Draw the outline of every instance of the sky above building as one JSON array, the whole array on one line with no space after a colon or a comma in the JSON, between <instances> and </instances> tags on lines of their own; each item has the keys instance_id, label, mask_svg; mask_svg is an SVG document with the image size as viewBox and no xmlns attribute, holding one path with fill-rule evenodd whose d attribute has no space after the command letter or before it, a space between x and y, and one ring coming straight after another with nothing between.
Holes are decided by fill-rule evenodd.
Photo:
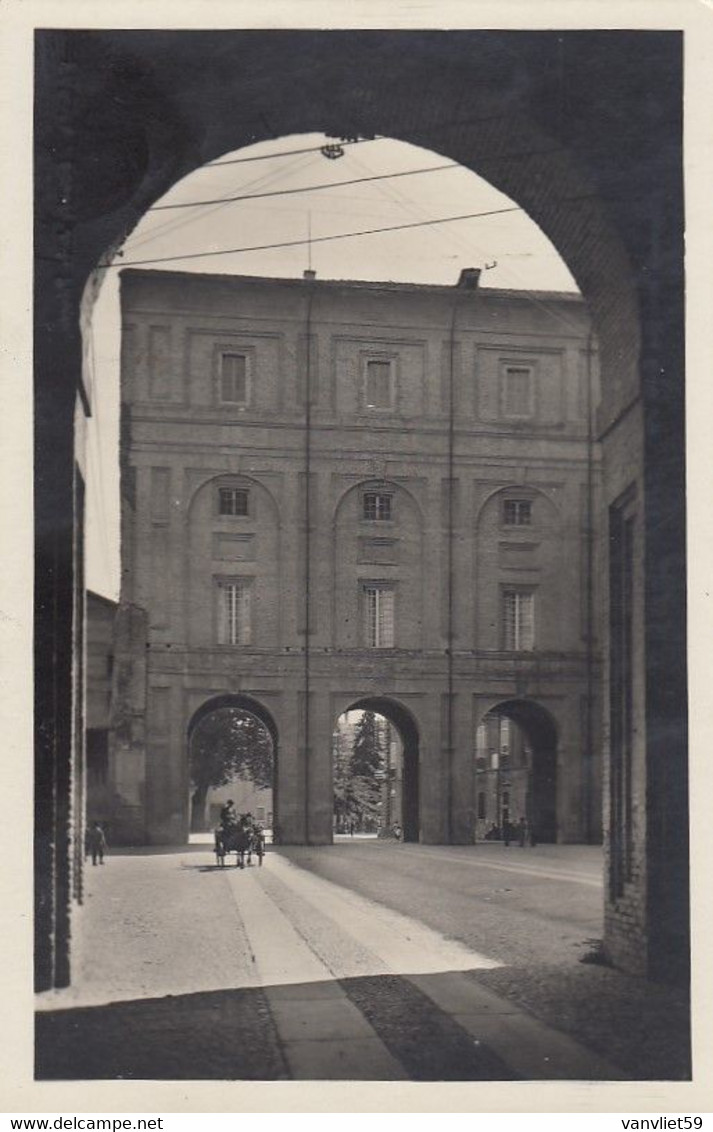
<instances>
[{"instance_id":1,"label":"sky above building","mask_svg":"<svg viewBox=\"0 0 713 1132\"><path fill-rule=\"evenodd\" d=\"M463 267L482 268L481 287L577 292L576 284L551 242L519 206L473 172L436 153L384 137L342 146L342 155L330 160L320 149L336 142L317 133L266 141L219 158L180 181L146 213L108 268L94 313L87 355L91 373L93 414L88 427L87 584L94 591L116 600L119 589L118 423L120 334L119 277L122 267L299 278L308 267L320 278L455 284Z\"/></svg>"}]
</instances>

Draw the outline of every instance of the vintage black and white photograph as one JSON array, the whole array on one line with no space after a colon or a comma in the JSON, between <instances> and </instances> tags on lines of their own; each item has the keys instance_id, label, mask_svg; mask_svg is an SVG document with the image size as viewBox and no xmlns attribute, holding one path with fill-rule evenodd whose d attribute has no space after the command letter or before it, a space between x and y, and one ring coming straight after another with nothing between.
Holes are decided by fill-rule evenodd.
<instances>
[{"instance_id":1,"label":"vintage black and white photograph","mask_svg":"<svg viewBox=\"0 0 713 1132\"><path fill-rule=\"evenodd\" d=\"M379 28L121 28L38 28L34 39L35 337L35 1081L689 1082L691 1074L685 514L683 84L684 36L680 30L455 30Z\"/></svg>"}]
</instances>

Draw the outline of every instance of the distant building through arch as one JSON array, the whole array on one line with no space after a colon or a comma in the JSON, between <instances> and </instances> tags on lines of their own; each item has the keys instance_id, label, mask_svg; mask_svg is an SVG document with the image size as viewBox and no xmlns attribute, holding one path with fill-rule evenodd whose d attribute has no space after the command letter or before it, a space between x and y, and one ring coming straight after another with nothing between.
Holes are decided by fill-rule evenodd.
<instances>
[{"instance_id":1,"label":"distant building through arch","mask_svg":"<svg viewBox=\"0 0 713 1132\"><path fill-rule=\"evenodd\" d=\"M277 769L276 820L283 840L322 844L332 840L331 741L335 703L381 712L397 726L403 742L403 827L406 840L473 844L477 831L475 735L479 703L494 691L539 735L545 725L522 697L553 699L562 718L561 791L543 789L545 755L537 738L532 800L545 841L597 840L601 769L582 721L582 700L590 695L600 670L587 620L593 574L587 491L599 488L599 465L585 409L595 397L581 386L596 374L582 359L592 343L587 313L577 296L479 291L473 288L201 276L130 270L122 275L124 337L122 392L125 416L122 487L124 544L122 607L145 609L147 640L124 636L123 668L147 670L142 702L121 703L115 731L123 735L125 719L145 739L143 763L149 805L141 823L153 841L173 843L187 837L186 787L175 761L196 698L244 696L274 704L283 738ZM223 344L233 339L250 351L252 403L236 410L216 378ZM369 365L386 356L395 387L389 405L371 404ZM513 358L528 359L517 371L528 393L512 420L509 387ZM294 369L306 332L312 349ZM152 377L157 366L166 374L159 389ZM312 388L308 422L303 391ZM153 344L160 326L160 356Z\"/></svg>"}]
</instances>

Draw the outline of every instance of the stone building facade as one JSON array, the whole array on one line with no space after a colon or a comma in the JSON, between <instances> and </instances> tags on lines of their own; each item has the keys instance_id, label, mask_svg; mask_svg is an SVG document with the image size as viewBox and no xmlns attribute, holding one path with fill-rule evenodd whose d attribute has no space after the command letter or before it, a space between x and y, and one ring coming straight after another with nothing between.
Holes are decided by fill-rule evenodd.
<instances>
[{"instance_id":1,"label":"stone building facade","mask_svg":"<svg viewBox=\"0 0 713 1132\"><path fill-rule=\"evenodd\" d=\"M122 589L118 623L111 772L132 816L125 836L158 843L180 843L188 833L187 748L191 730L211 709L231 705L253 711L270 730L276 753L274 800L276 836L286 842L328 843L332 836L331 749L335 722L349 708L372 708L391 720L403 744L403 826L406 839L470 844L477 832L476 735L486 713L501 714L523 731L529 753L529 814L544 841L598 840L601 830L596 585L594 524L600 473L591 425L596 396L596 359L587 311L578 296L479 289L478 271L465 272L454 287L375 283L266 279L129 270L122 271Z\"/></svg>"}]
</instances>

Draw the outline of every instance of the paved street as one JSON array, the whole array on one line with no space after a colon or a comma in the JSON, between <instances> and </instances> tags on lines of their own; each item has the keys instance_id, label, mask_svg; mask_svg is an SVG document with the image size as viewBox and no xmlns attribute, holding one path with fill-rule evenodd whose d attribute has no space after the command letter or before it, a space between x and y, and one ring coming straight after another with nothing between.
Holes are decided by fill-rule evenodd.
<instances>
[{"instance_id":1,"label":"paved street","mask_svg":"<svg viewBox=\"0 0 713 1132\"><path fill-rule=\"evenodd\" d=\"M145 1078L449 1080L678 1078L686 1076L686 1016L676 993L581 960L592 955L601 936L601 852L591 847L543 846L534 850L490 844L467 848L404 845L353 838L329 848L294 847L268 851L263 867L217 869L207 845L171 850L116 851L103 867L88 868L77 982L67 991L40 996L37 1019L37 1075L41 1078Z\"/></svg>"}]
</instances>

